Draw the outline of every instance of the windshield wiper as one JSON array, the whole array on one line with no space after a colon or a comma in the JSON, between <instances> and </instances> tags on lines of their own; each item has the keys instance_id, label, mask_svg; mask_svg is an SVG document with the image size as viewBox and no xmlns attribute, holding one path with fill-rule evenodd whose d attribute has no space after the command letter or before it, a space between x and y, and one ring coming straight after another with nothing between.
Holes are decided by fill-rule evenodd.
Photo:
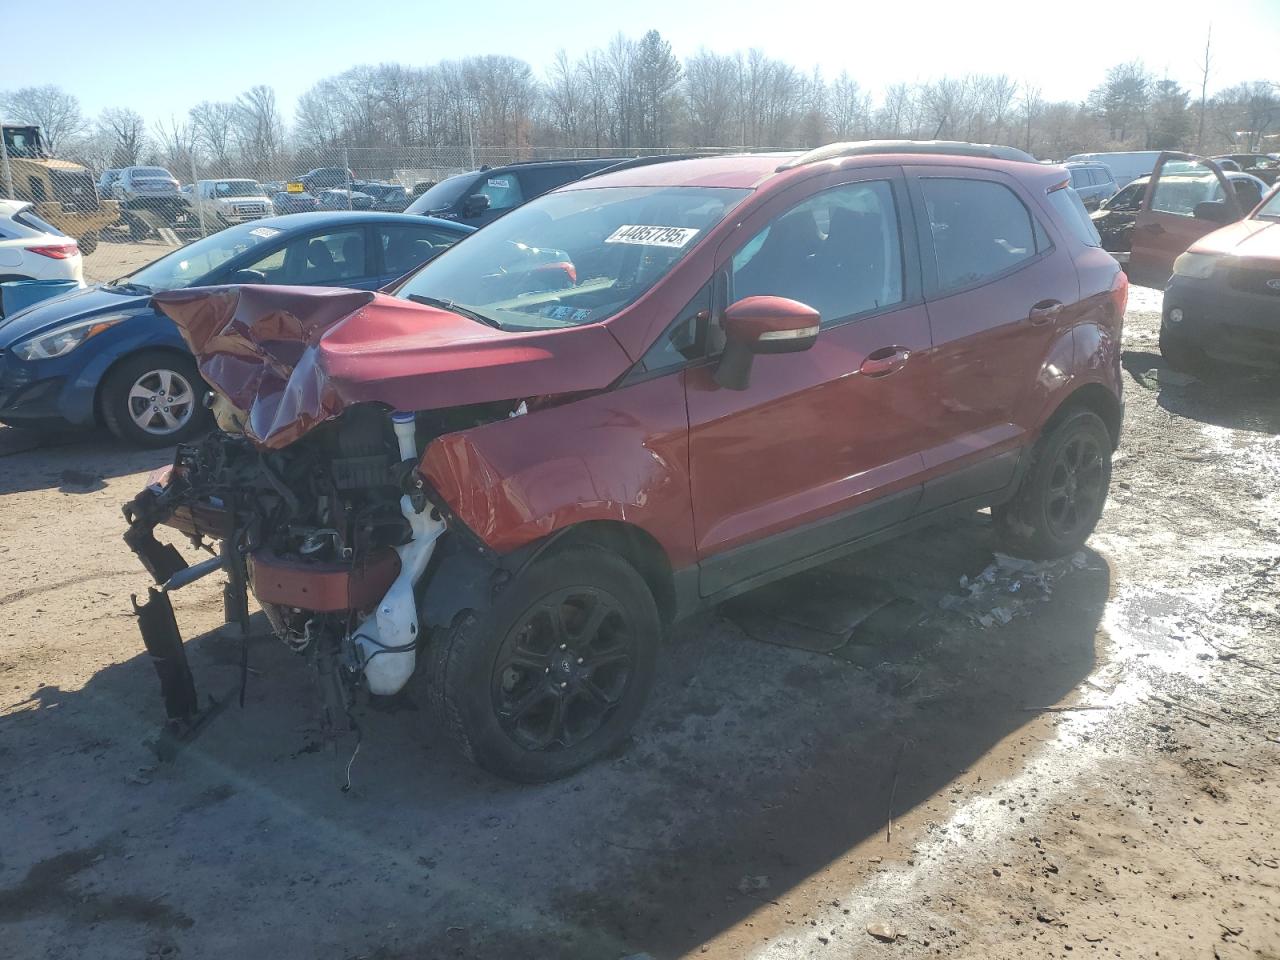
<instances>
[{"instance_id":1,"label":"windshield wiper","mask_svg":"<svg viewBox=\"0 0 1280 960\"><path fill-rule=\"evenodd\" d=\"M129 281L125 278L119 278L109 282L106 286L116 289L138 294L144 294L148 295L154 292L151 287L133 282Z\"/></svg>"},{"instance_id":2,"label":"windshield wiper","mask_svg":"<svg viewBox=\"0 0 1280 960\"><path fill-rule=\"evenodd\" d=\"M413 302L446 310L480 323L498 329L502 329L501 324L495 319L448 300L415 294L408 294L407 299Z\"/></svg>"}]
</instances>

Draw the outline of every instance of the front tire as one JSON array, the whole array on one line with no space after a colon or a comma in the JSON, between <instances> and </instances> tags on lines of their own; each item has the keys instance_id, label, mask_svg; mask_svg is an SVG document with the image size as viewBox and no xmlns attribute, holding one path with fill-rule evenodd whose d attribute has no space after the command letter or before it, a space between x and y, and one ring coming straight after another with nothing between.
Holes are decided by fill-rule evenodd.
<instances>
[{"instance_id":1,"label":"front tire","mask_svg":"<svg viewBox=\"0 0 1280 960\"><path fill-rule=\"evenodd\" d=\"M432 639L428 683L433 715L462 754L491 773L517 782L541 782L559 779L613 751L625 740L643 707L653 683L662 624L652 595L638 572L616 553L594 546L575 546L553 551L525 570L486 611L466 611Z\"/></svg>"},{"instance_id":2,"label":"front tire","mask_svg":"<svg viewBox=\"0 0 1280 960\"><path fill-rule=\"evenodd\" d=\"M207 389L192 360L172 353L152 351L128 357L111 370L103 384L100 399L100 410L103 421L115 436L130 445L146 448L157 448L184 442L207 428L211 416L202 401Z\"/></svg>"},{"instance_id":3,"label":"front tire","mask_svg":"<svg viewBox=\"0 0 1280 960\"><path fill-rule=\"evenodd\" d=\"M1082 547L1095 528L1104 507L1111 477L1112 440L1105 424L1094 412L1078 410L1066 416L1041 437L1033 452L1033 461L1011 501L992 510L999 540L1011 554L1034 559L1051 559L1071 554Z\"/></svg>"}]
</instances>

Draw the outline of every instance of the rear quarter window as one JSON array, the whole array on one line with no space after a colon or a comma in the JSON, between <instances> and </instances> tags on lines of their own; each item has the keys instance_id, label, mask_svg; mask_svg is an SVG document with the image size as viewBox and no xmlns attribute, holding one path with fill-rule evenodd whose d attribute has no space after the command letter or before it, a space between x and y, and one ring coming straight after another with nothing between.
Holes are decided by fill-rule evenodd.
<instances>
[{"instance_id":1,"label":"rear quarter window","mask_svg":"<svg viewBox=\"0 0 1280 960\"><path fill-rule=\"evenodd\" d=\"M1088 246L1101 247L1101 239L1082 201L1074 189L1070 187L1063 187L1051 191L1047 196L1048 201L1056 216L1066 231Z\"/></svg>"}]
</instances>

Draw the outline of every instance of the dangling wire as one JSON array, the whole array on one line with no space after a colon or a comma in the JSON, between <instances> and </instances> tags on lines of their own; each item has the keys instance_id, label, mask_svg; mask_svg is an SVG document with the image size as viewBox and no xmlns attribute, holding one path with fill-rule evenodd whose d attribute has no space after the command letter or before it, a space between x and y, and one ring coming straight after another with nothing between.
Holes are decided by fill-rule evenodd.
<instances>
[{"instance_id":1,"label":"dangling wire","mask_svg":"<svg viewBox=\"0 0 1280 960\"><path fill-rule=\"evenodd\" d=\"M362 740L362 731L349 710L348 709L347 714L349 722L356 735L356 743L346 768L346 784L341 788L341 792L346 793L350 791L352 784L351 777L351 773L353 765L359 752Z\"/></svg>"}]
</instances>

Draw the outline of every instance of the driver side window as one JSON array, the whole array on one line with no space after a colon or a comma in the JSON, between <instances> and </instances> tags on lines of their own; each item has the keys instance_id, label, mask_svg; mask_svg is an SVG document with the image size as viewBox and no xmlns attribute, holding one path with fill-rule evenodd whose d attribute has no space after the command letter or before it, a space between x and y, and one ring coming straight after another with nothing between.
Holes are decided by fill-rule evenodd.
<instances>
[{"instance_id":1,"label":"driver side window","mask_svg":"<svg viewBox=\"0 0 1280 960\"><path fill-rule=\"evenodd\" d=\"M473 194L482 194L489 198L490 204L488 209L492 211L509 209L520 205L523 201L523 193L518 180L513 174L509 173L491 177L485 176L473 191Z\"/></svg>"},{"instance_id":2,"label":"driver side window","mask_svg":"<svg viewBox=\"0 0 1280 960\"><path fill-rule=\"evenodd\" d=\"M870 181L843 185L820 192L790 209L763 229L737 252L732 261L729 304L750 296L780 296L799 301L819 311L823 325L901 302L904 298L902 249L893 190L888 181Z\"/></svg>"}]
</instances>

